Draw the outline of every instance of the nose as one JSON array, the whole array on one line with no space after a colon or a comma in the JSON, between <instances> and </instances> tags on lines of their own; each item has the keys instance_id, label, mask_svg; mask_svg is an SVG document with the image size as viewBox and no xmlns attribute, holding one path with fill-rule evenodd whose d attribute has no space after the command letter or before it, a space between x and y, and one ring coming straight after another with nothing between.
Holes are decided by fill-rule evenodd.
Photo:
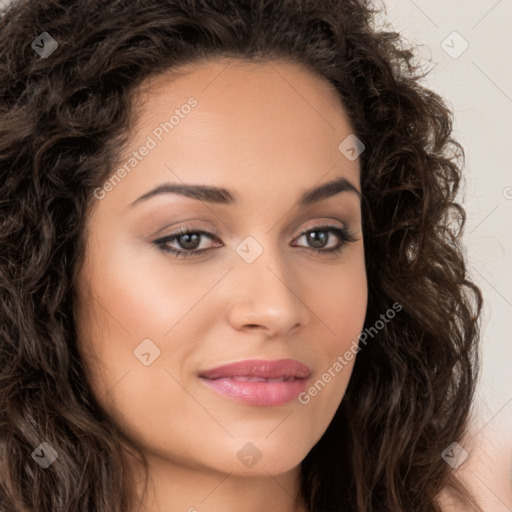
<instances>
[{"instance_id":1,"label":"nose","mask_svg":"<svg viewBox=\"0 0 512 512\"><path fill-rule=\"evenodd\" d=\"M272 337L283 336L309 323L310 319L310 313L306 303L306 297L301 296L304 292L300 285L300 279L294 276L292 269L286 267L277 257L273 257L267 249L257 260L250 264L240 260L233 271L229 285L230 294L228 319L232 327L237 330L262 330Z\"/></svg>"}]
</instances>

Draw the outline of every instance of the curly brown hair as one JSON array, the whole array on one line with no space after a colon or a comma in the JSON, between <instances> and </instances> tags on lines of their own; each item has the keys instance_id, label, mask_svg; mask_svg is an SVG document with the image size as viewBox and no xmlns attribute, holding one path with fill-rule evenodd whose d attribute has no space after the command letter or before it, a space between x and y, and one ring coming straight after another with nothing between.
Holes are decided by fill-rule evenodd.
<instances>
[{"instance_id":1,"label":"curly brown hair","mask_svg":"<svg viewBox=\"0 0 512 512\"><path fill-rule=\"evenodd\" d=\"M124 439L91 392L85 379L84 363L77 348L74 314L75 278L84 258L84 222L95 199L92 192L111 176L134 122L134 95L144 81L180 65L225 56L253 62L285 59L305 66L334 85L357 135L367 147L360 157L365 251L369 298L365 326L372 326L395 301L404 308L358 355L346 394L328 429L302 463L302 492L309 511L440 512L438 497L443 489L452 488L466 506L480 510L471 494L441 457L444 448L463 437L468 425L478 372L479 317L482 304L481 292L468 277L461 238L466 215L456 198L462 176L464 150L451 136L453 116L443 98L419 84L424 75L412 52L396 32L376 29L371 1L363 0L31 0L14 0L0 18L0 505L2 512L131 511L136 498L126 486L128 471L121 456ZM30 455L43 440L58 450L58 460L44 471ZM47 58L40 57L30 45L44 31L58 41L58 48Z\"/></svg>"}]
</instances>

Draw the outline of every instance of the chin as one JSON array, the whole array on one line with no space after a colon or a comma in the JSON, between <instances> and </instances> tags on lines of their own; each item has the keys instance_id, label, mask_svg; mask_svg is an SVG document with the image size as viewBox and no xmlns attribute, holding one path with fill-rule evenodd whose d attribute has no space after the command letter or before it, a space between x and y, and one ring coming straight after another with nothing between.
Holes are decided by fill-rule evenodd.
<instances>
[{"instance_id":1,"label":"chin","mask_svg":"<svg viewBox=\"0 0 512 512\"><path fill-rule=\"evenodd\" d=\"M281 474L288 472L300 465L302 461L308 454L311 448L310 444L295 442L289 443L291 438L288 436L279 436L276 432L265 438L267 434L245 441L236 440L234 444L236 445L234 456L231 459L234 465L229 470L236 474L244 476L260 476L264 477L270 474L274 475ZM220 453L218 459L222 460Z\"/></svg>"}]
</instances>

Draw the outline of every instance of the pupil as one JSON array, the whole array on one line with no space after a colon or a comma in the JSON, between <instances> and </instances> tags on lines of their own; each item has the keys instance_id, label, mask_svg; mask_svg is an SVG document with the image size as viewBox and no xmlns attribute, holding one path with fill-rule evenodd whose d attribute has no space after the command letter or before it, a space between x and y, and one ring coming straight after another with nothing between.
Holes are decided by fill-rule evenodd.
<instances>
[{"instance_id":1,"label":"pupil","mask_svg":"<svg viewBox=\"0 0 512 512\"><path fill-rule=\"evenodd\" d=\"M311 242L314 247L322 247L325 245L327 233L322 231L313 231L309 233L309 242Z\"/></svg>"},{"instance_id":2,"label":"pupil","mask_svg":"<svg viewBox=\"0 0 512 512\"><path fill-rule=\"evenodd\" d=\"M179 241L180 245L185 249L193 249L197 248L199 239L199 236L196 234L185 234L180 236ZM195 240L191 240L195 238Z\"/></svg>"}]
</instances>

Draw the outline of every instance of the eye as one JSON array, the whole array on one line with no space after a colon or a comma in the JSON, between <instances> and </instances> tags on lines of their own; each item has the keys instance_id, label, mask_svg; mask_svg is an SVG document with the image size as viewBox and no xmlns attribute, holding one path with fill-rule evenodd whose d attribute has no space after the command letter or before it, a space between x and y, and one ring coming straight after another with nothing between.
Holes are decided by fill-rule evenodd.
<instances>
[{"instance_id":1,"label":"eye","mask_svg":"<svg viewBox=\"0 0 512 512\"><path fill-rule=\"evenodd\" d=\"M180 228L173 234L154 241L153 243L159 247L164 253L168 253L175 254L176 257L187 257L196 253L202 253L210 248L203 248L198 250L202 238L208 238L212 240L217 238L214 234L200 230L190 230L187 228ZM178 244L179 248L169 247L169 244L174 242Z\"/></svg>"},{"instance_id":2,"label":"eye","mask_svg":"<svg viewBox=\"0 0 512 512\"><path fill-rule=\"evenodd\" d=\"M186 228L180 228L174 233L168 236L158 239L153 242L162 252L184 258L196 255L201 254L215 247L206 247L200 248L202 240L206 238L217 242L216 247L221 247L222 243L215 234L200 230L193 230ZM340 252L347 243L356 241L359 239L352 233L348 229L330 225L320 225L303 232L296 240L305 237L307 243L311 245L310 247L302 247L317 253L335 253ZM338 241L335 246L328 247L331 238ZM169 244L178 244L171 248Z\"/></svg>"},{"instance_id":3,"label":"eye","mask_svg":"<svg viewBox=\"0 0 512 512\"><path fill-rule=\"evenodd\" d=\"M311 247L304 247L315 252L326 253L336 253L341 251L347 243L354 242L359 239L345 227L341 228L333 225L320 225L305 231L296 239L299 240L303 237L305 237L307 243L311 245ZM333 246L327 247L331 239L337 240L339 241ZM333 233L335 237L331 236Z\"/></svg>"}]
</instances>

